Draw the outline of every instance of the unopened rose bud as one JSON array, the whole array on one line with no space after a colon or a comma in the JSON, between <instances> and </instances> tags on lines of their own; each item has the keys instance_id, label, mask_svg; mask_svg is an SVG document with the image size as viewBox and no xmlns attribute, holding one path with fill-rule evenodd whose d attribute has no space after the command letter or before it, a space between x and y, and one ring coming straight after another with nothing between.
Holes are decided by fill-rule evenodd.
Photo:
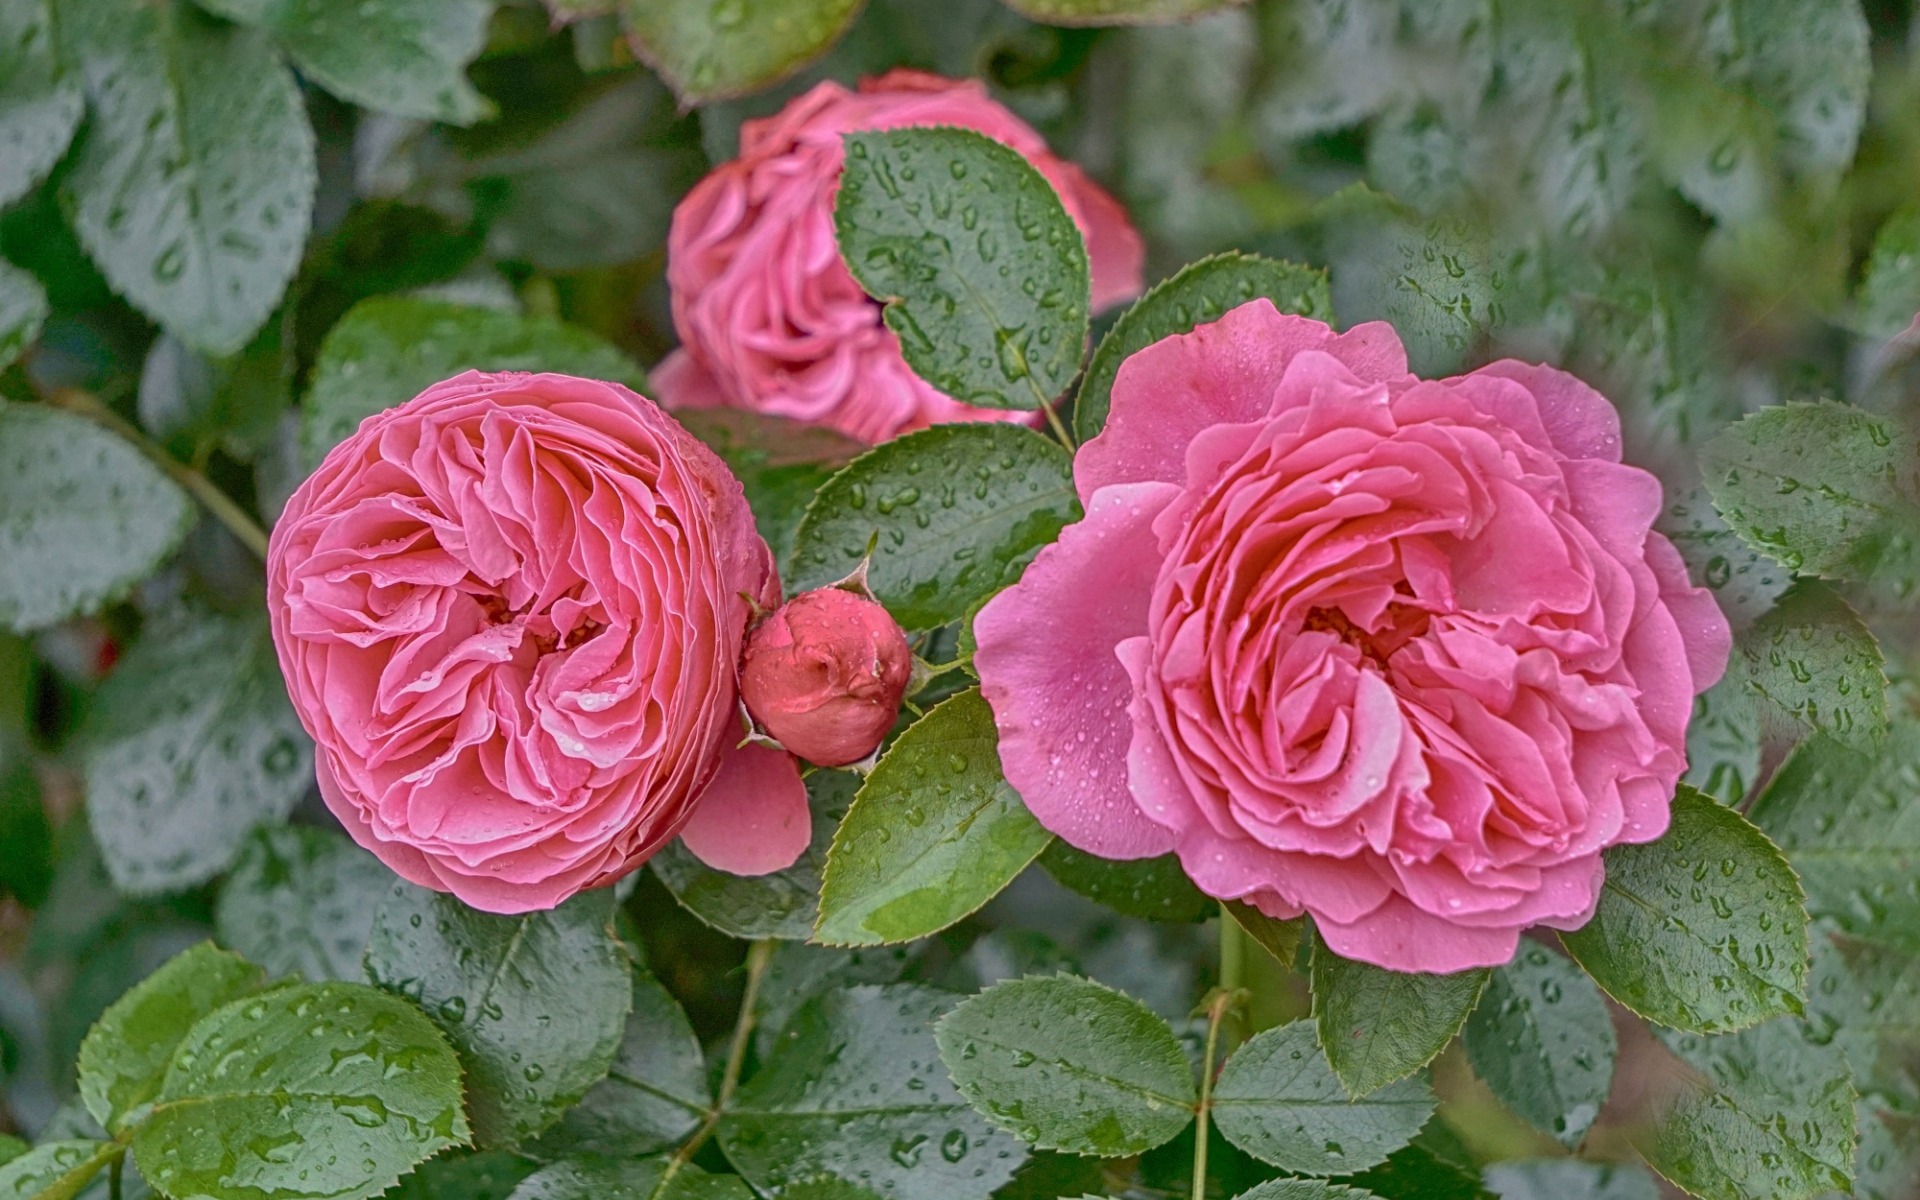
<instances>
[{"instance_id":1,"label":"unopened rose bud","mask_svg":"<svg viewBox=\"0 0 1920 1200\"><path fill-rule=\"evenodd\" d=\"M779 608L751 632L745 649L740 691L748 710L760 727L792 753L821 766L843 766L870 756L893 726L911 674L912 656L902 630L879 603L841 587L826 587L799 595Z\"/></svg>"}]
</instances>

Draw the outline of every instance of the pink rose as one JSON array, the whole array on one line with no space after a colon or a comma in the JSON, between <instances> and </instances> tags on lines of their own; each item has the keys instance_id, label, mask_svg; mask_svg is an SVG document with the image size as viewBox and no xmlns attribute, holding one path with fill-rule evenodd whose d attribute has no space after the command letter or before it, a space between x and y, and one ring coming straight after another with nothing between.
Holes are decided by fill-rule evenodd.
<instances>
[{"instance_id":1,"label":"pink rose","mask_svg":"<svg viewBox=\"0 0 1920 1200\"><path fill-rule=\"evenodd\" d=\"M678 834L709 863L744 874L791 864L811 835L804 791L790 757L768 749L733 750L743 736L735 674L752 598L777 604L780 584L737 482L718 458L647 400L618 385L558 375L464 373L365 421L293 495L271 537L267 588L275 644L293 701L318 748L317 773L323 798L353 837L403 877L496 913L542 909L625 875Z\"/></svg>"},{"instance_id":2,"label":"pink rose","mask_svg":"<svg viewBox=\"0 0 1920 1200\"><path fill-rule=\"evenodd\" d=\"M842 766L863 760L878 747L895 722L912 670L912 655L901 628L878 602L835 585L801 594L768 616L748 637L741 676L741 692L749 712L762 729L789 751L820 766Z\"/></svg>"},{"instance_id":3,"label":"pink rose","mask_svg":"<svg viewBox=\"0 0 1920 1200\"><path fill-rule=\"evenodd\" d=\"M852 91L824 82L791 102L775 117L744 123L739 158L720 166L692 189L675 211L668 243L668 273L675 323L684 346L655 368L653 381L669 408L735 406L823 424L872 443L943 421L1028 419L1029 414L969 407L937 391L907 368L896 338L840 258L831 218L847 132L938 125L973 129L1016 149L1050 180L1087 241L1096 309L1140 292L1143 246L1120 205L1073 164L1051 155L1039 134L988 96L983 84L897 69Z\"/></svg>"},{"instance_id":4,"label":"pink rose","mask_svg":"<svg viewBox=\"0 0 1920 1200\"><path fill-rule=\"evenodd\" d=\"M1391 327L1368 323L1342 334L1259 301L1132 355L1118 371L1109 425L1076 456L1076 485L1088 513L976 618L977 667L999 727L1005 774L1044 824L1078 848L1116 859L1175 853L1200 888L1285 919L1308 911L1335 953L1397 970L1444 972L1507 962L1527 925L1576 928L1592 915L1607 845L1655 840L1666 828L1693 696L1721 676L1731 644L1727 622L1652 523L1663 503L1655 477L1621 463L1618 415L1605 398L1560 370L1506 361L1440 383L1413 378Z\"/></svg>"}]
</instances>

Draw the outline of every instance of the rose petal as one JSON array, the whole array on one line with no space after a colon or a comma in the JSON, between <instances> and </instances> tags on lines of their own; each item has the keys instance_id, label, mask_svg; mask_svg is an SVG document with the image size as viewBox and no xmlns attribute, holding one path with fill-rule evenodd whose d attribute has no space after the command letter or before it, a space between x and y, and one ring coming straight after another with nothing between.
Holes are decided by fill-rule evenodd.
<instances>
[{"instance_id":1,"label":"rose petal","mask_svg":"<svg viewBox=\"0 0 1920 1200\"><path fill-rule=\"evenodd\" d=\"M791 867L810 845L812 830L806 788L793 755L769 747L751 744L733 749L722 761L719 773L696 801L692 816L679 835L686 848L709 866L735 875L760 876Z\"/></svg>"}]
</instances>

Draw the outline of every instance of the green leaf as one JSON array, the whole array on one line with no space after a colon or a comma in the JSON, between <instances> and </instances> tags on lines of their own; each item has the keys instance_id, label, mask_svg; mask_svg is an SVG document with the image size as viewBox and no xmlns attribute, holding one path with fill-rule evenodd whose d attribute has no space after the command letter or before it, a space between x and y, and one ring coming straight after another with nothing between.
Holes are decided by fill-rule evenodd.
<instances>
[{"instance_id":1,"label":"green leaf","mask_svg":"<svg viewBox=\"0 0 1920 1200\"><path fill-rule=\"evenodd\" d=\"M1792 584L1792 574L1774 558L1755 549L1729 528L1714 507L1707 489L1696 487L1668 506L1657 527L1669 537L1686 562L1692 582L1712 590L1716 602L1736 628L1744 627L1768 612Z\"/></svg>"},{"instance_id":2,"label":"green leaf","mask_svg":"<svg viewBox=\"0 0 1920 1200\"><path fill-rule=\"evenodd\" d=\"M1854 1092L1839 1048L1810 1041L1803 1022L1785 1017L1736 1034L1707 1038L1691 1034L1663 1034L1668 1047L1692 1069L1669 1098L1654 1125L1635 1140L1654 1170L1703 1200L1797 1200L1851 1187L1855 1138Z\"/></svg>"},{"instance_id":3,"label":"green leaf","mask_svg":"<svg viewBox=\"0 0 1920 1200\"><path fill-rule=\"evenodd\" d=\"M1300 1020L1258 1034L1227 1060L1213 1092L1214 1120L1227 1140L1257 1159L1289 1171L1312 1175L1343 1175L1374 1166L1411 1141L1435 1110L1435 1100L1424 1079L1405 1079L1352 1099L1321 1054L1312 1021Z\"/></svg>"},{"instance_id":4,"label":"green leaf","mask_svg":"<svg viewBox=\"0 0 1920 1200\"><path fill-rule=\"evenodd\" d=\"M836 472L868 447L825 427L747 410L722 407L679 411L674 415L693 434L719 453L742 483L759 529L780 563L788 561L799 522L813 494Z\"/></svg>"},{"instance_id":5,"label":"green leaf","mask_svg":"<svg viewBox=\"0 0 1920 1200\"><path fill-rule=\"evenodd\" d=\"M885 324L899 336L902 355L917 375L951 397L983 408L1040 409L1062 393L1079 371L1088 331L1090 289L1086 245L1050 183L1016 151L979 133L944 126L846 134L846 160L836 201L835 224L843 259L866 292L885 303Z\"/></svg>"},{"instance_id":6,"label":"green leaf","mask_svg":"<svg viewBox=\"0 0 1920 1200\"><path fill-rule=\"evenodd\" d=\"M1214 914L1216 903L1192 884L1174 854L1139 860L1111 860L1088 854L1056 838L1041 854L1038 861L1058 883L1126 916L1171 923L1199 922Z\"/></svg>"},{"instance_id":7,"label":"green leaf","mask_svg":"<svg viewBox=\"0 0 1920 1200\"><path fill-rule=\"evenodd\" d=\"M1920 955L1920 897L1911 886L1920 875L1920 804L1915 804L1913 779L1920 770L1920 724L1904 715L1884 749L1876 755L1861 754L1826 738L1811 738L1793 751L1752 806L1751 817L1785 852L1805 887L1809 912L1853 935L1895 942Z\"/></svg>"},{"instance_id":8,"label":"green leaf","mask_svg":"<svg viewBox=\"0 0 1920 1200\"><path fill-rule=\"evenodd\" d=\"M1110 406L1112 385L1122 362L1138 351L1169 336L1189 332L1198 325L1218 320L1227 311L1258 298L1270 299L1279 310L1330 322L1333 315L1326 271L1230 251L1194 262L1155 286L1123 314L1102 339L1089 361L1075 404L1075 428L1080 441L1090 440L1104 427Z\"/></svg>"},{"instance_id":9,"label":"green leaf","mask_svg":"<svg viewBox=\"0 0 1920 1200\"><path fill-rule=\"evenodd\" d=\"M632 1008L609 1074L539 1140L537 1149L544 1158L589 1153L631 1158L669 1149L693 1132L713 1105L706 1068L699 1041L678 1002L644 968L632 968Z\"/></svg>"},{"instance_id":10,"label":"green leaf","mask_svg":"<svg viewBox=\"0 0 1920 1200\"><path fill-rule=\"evenodd\" d=\"M1808 970L1807 918L1801 886L1780 850L1740 814L1683 785L1674 799L1670 829L1656 843L1615 846L1605 854L1606 880L1595 915L1585 927L1561 936L1567 950L1613 998L1640 1015L1673 1028L1702 1032L1721 1032L1746 1028L1777 1014L1802 1011Z\"/></svg>"},{"instance_id":11,"label":"green leaf","mask_svg":"<svg viewBox=\"0 0 1920 1200\"><path fill-rule=\"evenodd\" d=\"M330 331L322 344L303 406L303 446L308 464L316 466L327 451L350 435L366 417L409 400L434 383L469 369L548 371L619 382L644 391L644 376L622 352L587 331L548 318L530 317L434 300L392 296L371 298L355 306Z\"/></svg>"},{"instance_id":12,"label":"green leaf","mask_svg":"<svg viewBox=\"0 0 1920 1200\"><path fill-rule=\"evenodd\" d=\"M282 417L291 404L293 372L292 307L284 307L235 358L211 361L167 334L155 340L142 367L138 396L139 423L178 459L201 462L216 447L241 460L252 460L276 442Z\"/></svg>"},{"instance_id":13,"label":"green leaf","mask_svg":"<svg viewBox=\"0 0 1920 1200\"><path fill-rule=\"evenodd\" d=\"M1082 515L1072 482L1071 456L1057 444L1028 429L1000 422L942 425L892 440L859 457L822 486L807 510L794 540L792 592L805 591L846 577L873 549L868 583L903 627L928 629L962 619L972 606L1014 581L1035 552Z\"/></svg>"},{"instance_id":14,"label":"green leaf","mask_svg":"<svg viewBox=\"0 0 1920 1200\"><path fill-rule=\"evenodd\" d=\"M1310 1179L1277 1179L1268 1181L1238 1195L1234 1200L1379 1200L1373 1193L1339 1184Z\"/></svg>"},{"instance_id":15,"label":"green leaf","mask_svg":"<svg viewBox=\"0 0 1920 1200\"><path fill-rule=\"evenodd\" d=\"M1658 1188L1653 1178L1641 1168L1628 1164L1586 1162L1570 1159L1539 1159L1497 1163L1486 1168L1485 1177L1488 1186L1504 1200L1659 1200Z\"/></svg>"},{"instance_id":16,"label":"green leaf","mask_svg":"<svg viewBox=\"0 0 1920 1200\"><path fill-rule=\"evenodd\" d=\"M1041 1148L1102 1157L1122 1157L1141 1153L1175 1137L1192 1121L1197 1100L1191 1066L1167 1022L1125 994L1086 979L1058 975L1003 982L967 999L940 1021L935 1030L941 1056L962 1094L992 1123Z\"/></svg>"},{"instance_id":17,"label":"green leaf","mask_svg":"<svg viewBox=\"0 0 1920 1200\"><path fill-rule=\"evenodd\" d=\"M508 1200L754 1200L753 1194L737 1176L708 1174L697 1167L683 1164L668 1180L665 1159L620 1160L585 1157L554 1162L522 1182Z\"/></svg>"},{"instance_id":18,"label":"green leaf","mask_svg":"<svg viewBox=\"0 0 1920 1200\"><path fill-rule=\"evenodd\" d=\"M9 366L37 341L49 310L46 294L37 279L28 273L0 259L0 370Z\"/></svg>"},{"instance_id":19,"label":"green leaf","mask_svg":"<svg viewBox=\"0 0 1920 1200\"><path fill-rule=\"evenodd\" d=\"M8 751L6 730L0 727L0 897L11 895L29 909L41 907L48 900L54 877L54 832L48 816L39 781L27 754Z\"/></svg>"},{"instance_id":20,"label":"green leaf","mask_svg":"<svg viewBox=\"0 0 1920 1200\"><path fill-rule=\"evenodd\" d=\"M1484 227L1455 218L1421 220L1384 195L1355 184L1322 203L1330 225L1329 258L1334 310L1348 323L1376 319L1391 322L1406 346L1412 371L1424 377L1443 376L1466 361L1496 322L1503 274L1496 270L1489 235Z\"/></svg>"},{"instance_id":21,"label":"green leaf","mask_svg":"<svg viewBox=\"0 0 1920 1200\"><path fill-rule=\"evenodd\" d=\"M64 154L84 112L84 97L77 79L66 70L57 41L51 0L13 0L0 9L0 210L10 206L39 183Z\"/></svg>"},{"instance_id":22,"label":"green leaf","mask_svg":"<svg viewBox=\"0 0 1920 1200\"><path fill-rule=\"evenodd\" d=\"M483 1151L479 1152L444 1154L422 1164L382 1196L382 1200L506 1200L519 1183L538 1168L535 1163L506 1151Z\"/></svg>"},{"instance_id":23,"label":"green leaf","mask_svg":"<svg viewBox=\"0 0 1920 1200\"><path fill-rule=\"evenodd\" d=\"M1243 0L1004 0L1010 8L1035 21L1064 26L1099 26L1161 24L1182 21L1237 4Z\"/></svg>"},{"instance_id":24,"label":"green leaf","mask_svg":"<svg viewBox=\"0 0 1920 1200\"><path fill-rule=\"evenodd\" d=\"M64 186L75 232L111 285L186 344L215 355L238 351L274 310L297 266L311 219L316 177L314 140L294 78L263 33L216 22L182 0L61 0L62 33L82 67L92 117Z\"/></svg>"},{"instance_id":25,"label":"green leaf","mask_svg":"<svg viewBox=\"0 0 1920 1200\"><path fill-rule=\"evenodd\" d=\"M161 1192L173 1196L250 1197L281 1195L323 1195L336 1200L365 1200L392 1186L405 1171L442 1150L465 1143L470 1133L461 1105L460 1065L452 1050L424 1015L405 1002L362 985L331 983L287 987L228 1005L197 1023L171 1064L153 1112L133 1132L132 1149L142 1172Z\"/></svg>"},{"instance_id":26,"label":"green leaf","mask_svg":"<svg viewBox=\"0 0 1920 1200\"><path fill-rule=\"evenodd\" d=\"M1604 1000L1592 981L1564 957L1535 942L1523 941L1514 961L1492 973L1485 994L1464 1029L1464 1044L1476 1073L1507 1106L1537 1128L1569 1146L1579 1145L1610 1093L1618 1042Z\"/></svg>"},{"instance_id":27,"label":"green leaf","mask_svg":"<svg viewBox=\"0 0 1920 1200\"><path fill-rule=\"evenodd\" d=\"M116 886L134 895L176 890L203 882L230 866L255 826L282 821L312 784L312 747L286 697L264 616L245 620L200 613L182 613L149 630L103 684L81 735L92 827Z\"/></svg>"},{"instance_id":28,"label":"green leaf","mask_svg":"<svg viewBox=\"0 0 1920 1200\"><path fill-rule=\"evenodd\" d=\"M622 22L638 56L655 69L687 107L759 91L785 77L826 51L852 23L865 0L640 0L618 0Z\"/></svg>"},{"instance_id":29,"label":"green leaf","mask_svg":"<svg viewBox=\"0 0 1920 1200\"><path fill-rule=\"evenodd\" d=\"M1350 1178L1348 1182L1386 1200L1493 1200L1492 1194L1483 1187L1476 1173L1447 1157L1443 1157L1422 1144L1426 1139L1424 1135L1416 1143L1392 1155L1385 1163Z\"/></svg>"},{"instance_id":30,"label":"green leaf","mask_svg":"<svg viewBox=\"0 0 1920 1200\"><path fill-rule=\"evenodd\" d=\"M908 941L942 930L985 904L1038 856L1052 838L1001 775L993 713L975 688L938 704L893 743L860 790L833 840L824 873L816 940L833 945L866 945Z\"/></svg>"},{"instance_id":31,"label":"green leaf","mask_svg":"<svg viewBox=\"0 0 1920 1200\"><path fill-rule=\"evenodd\" d=\"M1781 603L1736 640L1736 655L1729 669L1762 704L1762 718L1788 722L1801 733L1823 733L1861 747L1877 742L1887 727L1886 678L1879 644L1856 613L1834 593L1818 583L1804 582L1788 593Z\"/></svg>"},{"instance_id":32,"label":"green leaf","mask_svg":"<svg viewBox=\"0 0 1920 1200\"><path fill-rule=\"evenodd\" d=\"M675 839L650 860L654 873L682 905L702 921L734 938L751 939L766 937L803 941L811 936L818 913L821 874L832 839L861 782L860 777L847 771L818 769L806 777L813 836L808 848L790 868L762 876L740 876L708 867Z\"/></svg>"},{"instance_id":33,"label":"green leaf","mask_svg":"<svg viewBox=\"0 0 1920 1200\"><path fill-rule=\"evenodd\" d=\"M355 5L351 20L341 20L334 0L200 0L206 7L224 17L270 32L305 75L343 100L379 111L464 125L494 114L493 106L464 77L463 68L483 50L495 0L365 0Z\"/></svg>"},{"instance_id":34,"label":"green leaf","mask_svg":"<svg viewBox=\"0 0 1920 1200\"><path fill-rule=\"evenodd\" d=\"M931 1025L955 997L930 988L902 984L853 987L827 992L805 1006L780 1033L774 1055L741 1089L731 1112L719 1124L717 1137L730 1162L759 1190L777 1192L789 1184L830 1177L861 1186L888 1200L983 1200L1008 1180L1026 1157L1025 1145L985 1124L953 1086L940 1060Z\"/></svg>"},{"instance_id":35,"label":"green leaf","mask_svg":"<svg viewBox=\"0 0 1920 1200\"><path fill-rule=\"evenodd\" d=\"M125 1151L118 1143L75 1139L45 1143L0 1165L0 1200L73 1200L110 1161Z\"/></svg>"},{"instance_id":36,"label":"green leaf","mask_svg":"<svg viewBox=\"0 0 1920 1200\"><path fill-rule=\"evenodd\" d=\"M196 1022L222 1005L260 991L266 985L265 971L242 958L204 942L173 958L107 1009L82 1043L78 1060L79 1091L91 1115L110 1132L119 1132L133 1115L160 1093L163 1076L174 1053Z\"/></svg>"},{"instance_id":37,"label":"green leaf","mask_svg":"<svg viewBox=\"0 0 1920 1200\"><path fill-rule=\"evenodd\" d=\"M31 1148L27 1143L17 1138L5 1135L0 1135L0 1166L28 1152Z\"/></svg>"},{"instance_id":38,"label":"green leaf","mask_svg":"<svg viewBox=\"0 0 1920 1200\"><path fill-rule=\"evenodd\" d=\"M1761 777L1762 720L1758 698L1747 688L1745 678L1730 672L1711 688L1695 697L1687 731L1686 749L1688 768L1681 781L1725 804L1740 804Z\"/></svg>"},{"instance_id":39,"label":"green leaf","mask_svg":"<svg viewBox=\"0 0 1920 1200\"><path fill-rule=\"evenodd\" d=\"M191 527L197 512L187 494L130 445L87 419L48 407L0 402L0 537L0 627L25 632L96 610L146 577L175 549Z\"/></svg>"},{"instance_id":40,"label":"green leaf","mask_svg":"<svg viewBox=\"0 0 1920 1200\"><path fill-rule=\"evenodd\" d=\"M381 862L336 831L300 826L258 830L243 852L222 889L214 915L218 941L264 967L272 977L298 975L309 981L362 979L362 961L378 907L391 886L392 874Z\"/></svg>"},{"instance_id":41,"label":"green leaf","mask_svg":"<svg viewBox=\"0 0 1920 1200\"><path fill-rule=\"evenodd\" d=\"M860 984L889 984L898 982L916 962L917 953L926 944L844 950L786 941L772 956L760 995L760 1023L755 1032L755 1050L762 1059L772 1056L779 1033L798 1011L819 994Z\"/></svg>"},{"instance_id":42,"label":"green leaf","mask_svg":"<svg viewBox=\"0 0 1920 1200\"><path fill-rule=\"evenodd\" d=\"M1704 446L1700 458L1716 507L1731 527L1750 544L1799 573L1869 582L1903 602L1920 586L1920 499L1916 499L1912 441L1895 425L1860 409L1838 404L1791 404L1760 410L1724 431Z\"/></svg>"},{"instance_id":43,"label":"green leaf","mask_svg":"<svg viewBox=\"0 0 1920 1200\"><path fill-rule=\"evenodd\" d=\"M1364 1096L1425 1066L1454 1038L1479 999L1490 973L1485 968L1443 975L1401 973L1336 956L1316 937L1311 958L1310 975L1314 1020L1329 1063L1351 1096Z\"/></svg>"},{"instance_id":44,"label":"green leaf","mask_svg":"<svg viewBox=\"0 0 1920 1200\"><path fill-rule=\"evenodd\" d=\"M512 1145L540 1133L605 1077L619 1048L632 1001L628 962L611 928L615 907L611 888L584 892L554 910L502 917L471 909L454 897L398 882L376 916L365 962L368 979L421 1005L456 1048L469 1076L469 1105L477 1138L484 1145Z\"/></svg>"},{"instance_id":45,"label":"green leaf","mask_svg":"<svg viewBox=\"0 0 1920 1200\"><path fill-rule=\"evenodd\" d=\"M1898 944L1854 937L1828 928L1816 927L1807 1019L1811 1037L1839 1045L1849 1061L1857 1090L1913 1111L1920 1103L1920 961L1913 951Z\"/></svg>"},{"instance_id":46,"label":"green leaf","mask_svg":"<svg viewBox=\"0 0 1920 1200\"><path fill-rule=\"evenodd\" d=\"M1890 339L1910 326L1916 313L1920 313L1920 203L1909 203L1890 215L1877 232L1856 297L1856 324L1866 336L1881 341Z\"/></svg>"},{"instance_id":47,"label":"green leaf","mask_svg":"<svg viewBox=\"0 0 1920 1200\"><path fill-rule=\"evenodd\" d=\"M1265 950L1284 968L1292 970L1307 930L1307 920L1303 917L1284 919L1270 917L1251 904L1243 901L1221 901L1221 909L1236 922L1242 930Z\"/></svg>"}]
</instances>

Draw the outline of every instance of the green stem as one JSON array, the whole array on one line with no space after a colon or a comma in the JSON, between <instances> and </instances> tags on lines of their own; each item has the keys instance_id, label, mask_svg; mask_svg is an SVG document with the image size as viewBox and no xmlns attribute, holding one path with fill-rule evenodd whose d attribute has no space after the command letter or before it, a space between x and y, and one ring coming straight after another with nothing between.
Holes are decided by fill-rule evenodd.
<instances>
[{"instance_id":1,"label":"green stem","mask_svg":"<svg viewBox=\"0 0 1920 1200\"><path fill-rule=\"evenodd\" d=\"M686 1165L712 1135L728 1109L737 1090L752 1032L756 1024L758 996L777 943L772 939L761 939L751 944L746 963L747 974L741 1003L714 1105L701 1125L673 1154L666 1167L655 1195L660 1195L679 1170Z\"/></svg>"},{"instance_id":2,"label":"green stem","mask_svg":"<svg viewBox=\"0 0 1920 1200\"><path fill-rule=\"evenodd\" d=\"M1052 430L1071 455L1076 449L1076 443L1070 432L1066 428L1053 404L1044 402L1041 407Z\"/></svg>"},{"instance_id":3,"label":"green stem","mask_svg":"<svg viewBox=\"0 0 1920 1200\"><path fill-rule=\"evenodd\" d=\"M109 1170L109 1200L122 1200L123 1194L123 1174L125 1159L124 1152L112 1160Z\"/></svg>"},{"instance_id":4,"label":"green stem","mask_svg":"<svg viewBox=\"0 0 1920 1200\"><path fill-rule=\"evenodd\" d=\"M1205 1200L1208 1164L1208 1145L1215 1059L1219 1043L1220 1029L1227 1012L1234 1002L1234 992L1224 987L1216 991L1208 1010L1208 1028L1202 1065L1201 1091L1196 1111L1196 1132L1191 1193L1191 1200Z\"/></svg>"},{"instance_id":5,"label":"green stem","mask_svg":"<svg viewBox=\"0 0 1920 1200\"><path fill-rule=\"evenodd\" d=\"M1230 995L1238 994L1246 985L1248 936L1242 926L1231 914L1223 903L1220 907L1219 954L1219 988ZM1236 1042L1244 1035L1245 1023L1236 1023L1235 1031L1230 1031ZM1244 1013L1236 1020L1244 1022Z\"/></svg>"},{"instance_id":6,"label":"green stem","mask_svg":"<svg viewBox=\"0 0 1920 1200\"><path fill-rule=\"evenodd\" d=\"M198 471L174 458L137 428L91 394L77 389L64 388L51 391L44 397L49 404L88 418L131 443L192 496L239 541L264 562L267 553L269 535L245 510Z\"/></svg>"}]
</instances>

